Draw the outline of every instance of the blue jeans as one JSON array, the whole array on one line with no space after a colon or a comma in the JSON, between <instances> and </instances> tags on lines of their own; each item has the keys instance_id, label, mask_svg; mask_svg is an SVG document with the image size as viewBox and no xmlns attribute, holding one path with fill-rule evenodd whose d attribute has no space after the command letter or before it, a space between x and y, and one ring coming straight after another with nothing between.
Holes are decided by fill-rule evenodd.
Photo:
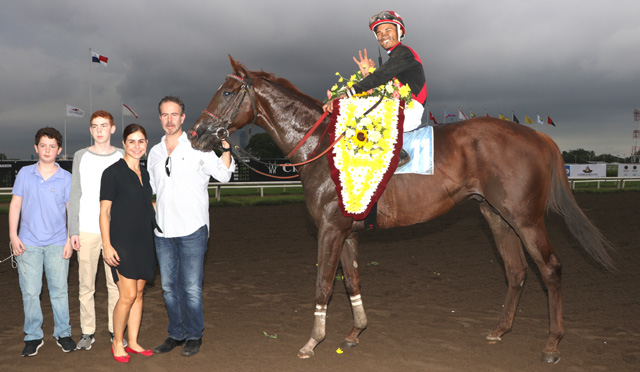
<instances>
[{"instance_id":1,"label":"blue jeans","mask_svg":"<svg viewBox=\"0 0 640 372\"><path fill-rule=\"evenodd\" d=\"M24 341L37 340L42 339L44 335L42 330L43 318L40 301L43 279L43 267L46 277L50 300L54 318L54 330L53 337L58 338L71 336L68 295L68 280L69 260L62 258L64 245L51 245L43 247L38 247L25 245L25 252L16 258L18 265L19 281L22 293L25 318L24 329L25 336Z\"/></svg>"},{"instance_id":2,"label":"blue jeans","mask_svg":"<svg viewBox=\"0 0 640 372\"><path fill-rule=\"evenodd\" d=\"M196 340L202 337L204 326L202 291L204 258L207 247L208 230L206 224L188 236L171 238L166 238L155 236L155 243L157 256L160 269L162 289L169 320L168 332L170 337L179 340Z\"/></svg>"}]
</instances>

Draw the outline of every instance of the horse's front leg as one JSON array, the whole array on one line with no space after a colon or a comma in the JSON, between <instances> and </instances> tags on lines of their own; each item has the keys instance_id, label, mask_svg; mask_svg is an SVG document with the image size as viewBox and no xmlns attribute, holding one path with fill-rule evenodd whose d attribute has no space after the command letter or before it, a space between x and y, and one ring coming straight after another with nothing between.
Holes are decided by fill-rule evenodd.
<instances>
[{"instance_id":1,"label":"horse's front leg","mask_svg":"<svg viewBox=\"0 0 640 372\"><path fill-rule=\"evenodd\" d=\"M341 256L341 263L343 272L345 276L345 282L347 290L349 294L352 308L353 318L353 327L350 333L345 339L342 345L343 348L351 348L357 346L359 343L358 335L367 327L367 318L364 309L360 291L360 276L358 262L358 236L355 232L350 234L344 244Z\"/></svg>"},{"instance_id":2,"label":"horse's front leg","mask_svg":"<svg viewBox=\"0 0 640 372\"><path fill-rule=\"evenodd\" d=\"M331 228L319 228L318 245L318 267L316 285L316 303L314 315L314 323L310 339L299 351L298 358L307 359L314 355L314 348L326 337L326 328L327 306L333 290L333 285L343 245L349 231L345 229L339 229L333 226Z\"/></svg>"}]
</instances>

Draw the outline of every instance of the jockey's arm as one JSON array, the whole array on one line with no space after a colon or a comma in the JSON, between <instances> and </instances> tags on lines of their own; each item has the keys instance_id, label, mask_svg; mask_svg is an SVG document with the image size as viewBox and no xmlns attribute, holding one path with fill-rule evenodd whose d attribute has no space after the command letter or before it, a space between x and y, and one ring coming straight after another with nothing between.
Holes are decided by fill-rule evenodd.
<instances>
[{"instance_id":1,"label":"jockey's arm","mask_svg":"<svg viewBox=\"0 0 640 372\"><path fill-rule=\"evenodd\" d=\"M408 70L416 64L419 64L408 50L400 50L398 54L388 60L372 73L358 83L354 85L354 92L358 94L385 84L403 71Z\"/></svg>"}]
</instances>

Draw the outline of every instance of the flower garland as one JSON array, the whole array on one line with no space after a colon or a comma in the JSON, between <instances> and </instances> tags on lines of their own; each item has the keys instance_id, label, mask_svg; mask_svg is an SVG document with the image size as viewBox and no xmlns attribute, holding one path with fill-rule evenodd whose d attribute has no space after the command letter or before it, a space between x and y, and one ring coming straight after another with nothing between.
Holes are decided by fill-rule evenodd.
<instances>
[{"instance_id":1,"label":"flower garland","mask_svg":"<svg viewBox=\"0 0 640 372\"><path fill-rule=\"evenodd\" d=\"M405 101L405 105L412 105L412 98L410 86L401 84L396 77L385 84L362 93L355 95L362 97L370 96L379 98L382 97L390 99L400 99ZM356 71L348 80L342 76L338 71L334 74L339 77L338 82L343 83L346 79L346 83L340 86L336 83L331 88L327 90L327 98L325 102L334 99L343 94L346 94L346 91L364 78L361 71ZM372 66L369 70L369 73L373 73L377 69Z\"/></svg>"},{"instance_id":2,"label":"flower garland","mask_svg":"<svg viewBox=\"0 0 640 372\"><path fill-rule=\"evenodd\" d=\"M398 116L401 105L399 100L384 99L381 104L361 120L356 119L373 106L379 100L373 97L350 98L341 99L341 112L337 117L334 131L336 137L344 133L343 139L336 144L333 150L333 165L339 172L340 194L343 208L346 213L357 215L367 211L394 158L394 151L398 141Z\"/></svg>"},{"instance_id":3,"label":"flower garland","mask_svg":"<svg viewBox=\"0 0 640 372\"><path fill-rule=\"evenodd\" d=\"M335 145L330 162L338 172L334 180L344 214L359 219L364 218L372 205L381 194L390 176L395 170L397 162L393 162L395 153L399 150L401 140L398 120L401 110L405 107L410 107L414 103L409 86L402 84L395 78L385 84L371 90L357 94L351 98L341 98L340 103L340 112L335 119L334 139L344 133L344 138ZM348 80L337 72L338 82L344 85L334 84L327 92L327 102L345 94L347 90L363 79L362 71L356 71ZM382 102L366 116L363 115L377 103L382 96ZM375 72L375 68L370 68L369 73Z\"/></svg>"}]
</instances>

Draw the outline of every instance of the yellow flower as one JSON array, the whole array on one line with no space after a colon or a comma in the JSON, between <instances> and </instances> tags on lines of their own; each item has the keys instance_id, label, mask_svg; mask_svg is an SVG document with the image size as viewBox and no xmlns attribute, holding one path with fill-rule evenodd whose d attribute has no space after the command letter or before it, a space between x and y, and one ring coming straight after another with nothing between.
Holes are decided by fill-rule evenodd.
<instances>
[{"instance_id":1,"label":"yellow flower","mask_svg":"<svg viewBox=\"0 0 640 372\"><path fill-rule=\"evenodd\" d=\"M369 73L373 73L376 69L375 67L370 67L368 70Z\"/></svg>"},{"instance_id":2,"label":"yellow flower","mask_svg":"<svg viewBox=\"0 0 640 372\"><path fill-rule=\"evenodd\" d=\"M367 138L368 137L367 132L366 130L357 130L355 135L353 138L354 141L356 145L363 145L367 143L368 143Z\"/></svg>"},{"instance_id":3,"label":"yellow flower","mask_svg":"<svg viewBox=\"0 0 640 372\"><path fill-rule=\"evenodd\" d=\"M403 85L399 90L400 95L403 97L405 97L409 95L410 93L410 89L408 85Z\"/></svg>"}]
</instances>

